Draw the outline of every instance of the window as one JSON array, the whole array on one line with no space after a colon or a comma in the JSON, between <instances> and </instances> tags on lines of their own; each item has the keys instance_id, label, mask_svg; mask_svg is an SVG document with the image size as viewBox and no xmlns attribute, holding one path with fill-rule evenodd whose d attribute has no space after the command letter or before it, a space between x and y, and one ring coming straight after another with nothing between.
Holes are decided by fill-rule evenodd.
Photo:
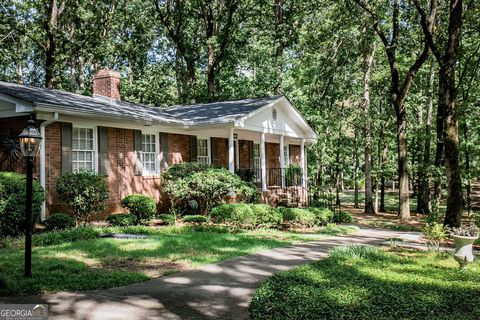
<instances>
[{"instance_id":1,"label":"window","mask_svg":"<svg viewBox=\"0 0 480 320\"><path fill-rule=\"evenodd\" d=\"M157 174L158 172L157 151L156 134L142 134L142 152L143 174L146 175Z\"/></svg>"},{"instance_id":2,"label":"window","mask_svg":"<svg viewBox=\"0 0 480 320\"><path fill-rule=\"evenodd\" d=\"M198 162L210 164L210 158L208 150L208 139L197 139L197 160Z\"/></svg>"},{"instance_id":3,"label":"window","mask_svg":"<svg viewBox=\"0 0 480 320\"><path fill-rule=\"evenodd\" d=\"M260 151L260 145L256 143L254 143L253 148L254 170L254 174L258 181L260 181L261 175L261 170Z\"/></svg>"},{"instance_id":4,"label":"window","mask_svg":"<svg viewBox=\"0 0 480 320\"><path fill-rule=\"evenodd\" d=\"M288 166L289 164L289 160L288 149L289 151L288 145L285 145L284 148L283 152L284 162L284 166Z\"/></svg>"},{"instance_id":5,"label":"window","mask_svg":"<svg viewBox=\"0 0 480 320\"><path fill-rule=\"evenodd\" d=\"M79 128L74 127L72 134L72 168L74 172L82 170L95 171L95 161L94 136L94 132L93 128Z\"/></svg>"}]
</instances>

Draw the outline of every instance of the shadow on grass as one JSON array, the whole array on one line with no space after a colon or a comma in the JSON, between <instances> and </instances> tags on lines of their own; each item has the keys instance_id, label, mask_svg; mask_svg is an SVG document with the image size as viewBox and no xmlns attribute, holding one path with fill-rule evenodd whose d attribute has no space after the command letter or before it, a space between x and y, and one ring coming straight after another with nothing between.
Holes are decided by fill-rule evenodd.
<instances>
[{"instance_id":1,"label":"shadow on grass","mask_svg":"<svg viewBox=\"0 0 480 320\"><path fill-rule=\"evenodd\" d=\"M387 253L380 260L371 255L368 259L352 259L330 258L287 272L278 274L269 279L260 287L252 301L251 310L253 319L295 319L299 318L306 319L480 319L480 311L478 307L480 301L480 274L479 270L465 273L460 272L452 266L446 267L435 266L431 263L425 263L425 259L432 259L427 256L418 260L414 258L403 258Z\"/></svg>"}]
</instances>

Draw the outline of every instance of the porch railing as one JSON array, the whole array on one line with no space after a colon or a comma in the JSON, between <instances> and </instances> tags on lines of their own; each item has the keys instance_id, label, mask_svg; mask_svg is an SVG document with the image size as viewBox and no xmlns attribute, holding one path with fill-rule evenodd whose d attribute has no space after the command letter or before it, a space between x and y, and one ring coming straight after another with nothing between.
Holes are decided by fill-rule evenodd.
<instances>
[{"instance_id":1,"label":"porch railing","mask_svg":"<svg viewBox=\"0 0 480 320\"><path fill-rule=\"evenodd\" d=\"M299 168L294 168L289 167L285 168L267 168L266 173L266 184L267 188L283 189L291 194L294 193L296 200L298 206L300 202L299 194L303 194L305 197L303 201L306 201L306 205L310 204L312 200L310 189L310 184L304 180L301 169ZM260 189L262 186L262 173L261 169L239 168L234 171L242 180L256 184Z\"/></svg>"}]
</instances>

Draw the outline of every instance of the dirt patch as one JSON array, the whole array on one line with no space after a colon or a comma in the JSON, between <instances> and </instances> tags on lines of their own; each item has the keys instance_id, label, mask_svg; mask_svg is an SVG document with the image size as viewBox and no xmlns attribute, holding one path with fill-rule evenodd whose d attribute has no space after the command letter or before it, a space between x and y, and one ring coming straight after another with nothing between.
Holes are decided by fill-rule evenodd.
<instances>
[{"instance_id":1,"label":"dirt patch","mask_svg":"<svg viewBox=\"0 0 480 320\"><path fill-rule=\"evenodd\" d=\"M121 272L131 272L142 273L151 278L156 278L177 272L192 269L184 264L167 261L157 258L146 258L141 260L131 259L111 259L108 261L94 264L89 267L98 268Z\"/></svg>"}]
</instances>

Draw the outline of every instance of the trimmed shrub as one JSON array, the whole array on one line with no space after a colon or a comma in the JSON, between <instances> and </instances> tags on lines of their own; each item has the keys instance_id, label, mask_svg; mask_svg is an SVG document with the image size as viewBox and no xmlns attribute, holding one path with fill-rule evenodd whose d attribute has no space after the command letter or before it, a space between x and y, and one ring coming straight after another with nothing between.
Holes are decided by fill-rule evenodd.
<instances>
[{"instance_id":1,"label":"trimmed shrub","mask_svg":"<svg viewBox=\"0 0 480 320\"><path fill-rule=\"evenodd\" d=\"M106 201L109 197L109 192L108 185L103 176L94 172L86 171L82 171L78 172L68 172L59 177L57 181L56 190L60 197L71 210L77 222L82 221L89 222L92 216L101 212L106 209Z\"/></svg>"},{"instance_id":2,"label":"trimmed shrub","mask_svg":"<svg viewBox=\"0 0 480 320\"><path fill-rule=\"evenodd\" d=\"M189 216L184 216L183 221L186 223L197 223L199 224L208 222L208 218L204 216L200 215L187 215Z\"/></svg>"},{"instance_id":3,"label":"trimmed shrub","mask_svg":"<svg viewBox=\"0 0 480 320\"><path fill-rule=\"evenodd\" d=\"M75 220L70 216L66 214L62 213L54 213L50 215L49 215L47 219L44 221L45 230L48 231L61 230L74 228L76 225Z\"/></svg>"},{"instance_id":4,"label":"trimmed shrub","mask_svg":"<svg viewBox=\"0 0 480 320\"><path fill-rule=\"evenodd\" d=\"M151 220L156 214L156 204L153 198L140 194L133 194L129 195L122 199L121 206L128 209L130 214L134 215L138 220L142 222Z\"/></svg>"},{"instance_id":5,"label":"trimmed shrub","mask_svg":"<svg viewBox=\"0 0 480 320\"><path fill-rule=\"evenodd\" d=\"M175 215L169 214L160 214L158 217L167 225L174 225L176 221L176 219Z\"/></svg>"},{"instance_id":6,"label":"trimmed shrub","mask_svg":"<svg viewBox=\"0 0 480 320\"><path fill-rule=\"evenodd\" d=\"M257 221L255 214L252 209L250 205L243 203L237 203L233 204L223 204L212 209L210 215L212 219L215 223L223 223L235 225L255 225Z\"/></svg>"},{"instance_id":7,"label":"trimmed shrub","mask_svg":"<svg viewBox=\"0 0 480 320\"><path fill-rule=\"evenodd\" d=\"M283 218L284 222L287 222L291 224L296 225L308 227L311 227L315 225L315 214L309 211L309 210L297 208L282 208L280 209L283 215Z\"/></svg>"},{"instance_id":8,"label":"trimmed shrub","mask_svg":"<svg viewBox=\"0 0 480 320\"><path fill-rule=\"evenodd\" d=\"M0 210L0 234L3 236L16 236L23 233L25 229L25 213L26 191L26 183L25 176L11 172L0 172ZM33 181L33 200L32 207L33 221L37 221L39 215L41 210L41 206L44 199L44 193L42 188L37 181Z\"/></svg>"},{"instance_id":9,"label":"trimmed shrub","mask_svg":"<svg viewBox=\"0 0 480 320\"><path fill-rule=\"evenodd\" d=\"M139 222L136 216L132 214L110 214L106 219L107 222L112 226L130 226L135 225Z\"/></svg>"},{"instance_id":10,"label":"trimmed shrub","mask_svg":"<svg viewBox=\"0 0 480 320\"><path fill-rule=\"evenodd\" d=\"M283 217L281 212L267 204L252 204L251 207L256 218L257 224L265 226L277 226L283 222Z\"/></svg>"},{"instance_id":11,"label":"trimmed shrub","mask_svg":"<svg viewBox=\"0 0 480 320\"><path fill-rule=\"evenodd\" d=\"M32 238L32 244L35 246L44 246L61 244L67 242L73 242L82 240L86 240L95 238L99 238L101 233L98 229L93 228L89 226L83 226L73 229L69 229L65 230L55 231L38 234L34 234Z\"/></svg>"},{"instance_id":12,"label":"trimmed shrub","mask_svg":"<svg viewBox=\"0 0 480 320\"><path fill-rule=\"evenodd\" d=\"M325 226L329 223L333 221L334 216L334 212L327 208L318 208L310 207L307 209L315 215L315 224L321 226Z\"/></svg>"},{"instance_id":13,"label":"trimmed shrub","mask_svg":"<svg viewBox=\"0 0 480 320\"><path fill-rule=\"evenodd\" d=\"M344 211L334 212L333 221L335 223L343 223L341 222L351 223L353 220L352 216L347 212Z\"/></svg>"},{"instance_id":14,"label":"trimmed shrub","mask_svg":"<svg viewBox=\"0 0 480 320\"><path fill-rule=\"evenodd\" d=\"M162 175L164 182L164 192L171 196L173 205L176 209L189 207L188 203L193 200L197 203L199 212L206 214L214 207L224 202L230 196L235 196L239 199L246 202L256 201L259 196L258 189L254 185L244 182L236 175L223 168L213 168L205 164L193 163L183 163L171 167L166 171Z\"/></svg>"}]
</instances>

